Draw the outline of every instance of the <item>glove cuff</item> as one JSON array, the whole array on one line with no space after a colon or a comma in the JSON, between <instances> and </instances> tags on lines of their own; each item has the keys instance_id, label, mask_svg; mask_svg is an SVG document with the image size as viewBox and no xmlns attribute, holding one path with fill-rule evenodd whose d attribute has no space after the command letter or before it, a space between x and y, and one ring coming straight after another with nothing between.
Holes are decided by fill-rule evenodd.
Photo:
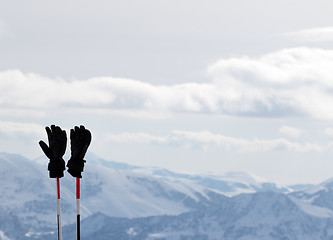
<instances>
[{"instance_id":1,"label":"glove cuff","mask_svg":"<svg viewBox=\"0 0 333 240\"><path fill-rule=\"evenodd\" d=\"M72 158L68 161L67 165L68 169L67 171L74 177L78 178L82 178L81 172L82 173L84 168L84 164L86 161L82 159L76 159Z\"/></svg>"},{"instance_id":2,"label":"glove cuff","mask_svg":"<svg viewBox=\"0 0 333 240\"><path fill-rule=\"evenodd\" d=\"M50 178L60 178L64 176L63 170L64 172L65 168L65 162L62 158L55 160L51 159L48 165L49 174Z\"/></svg>"}]
</instances>

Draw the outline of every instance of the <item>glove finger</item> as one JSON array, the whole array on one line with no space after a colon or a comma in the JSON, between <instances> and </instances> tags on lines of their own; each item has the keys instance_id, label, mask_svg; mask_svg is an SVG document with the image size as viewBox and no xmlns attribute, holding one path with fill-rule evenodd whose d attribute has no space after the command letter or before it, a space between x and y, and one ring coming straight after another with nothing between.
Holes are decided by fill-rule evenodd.
<instances>
[{"instance_id":1,"label":"glove finger","mask_svg":"<svg viewBox=\"0 0 333 240\"><path fill-rule=\"evenodd\" d=\"M63 137L62 129L58 126L55 126L54 131L55 138L59 141L62 141L63 140L62 136Z\"/></svg>"},{"instance_id":2,"label":"glove finger","mask_svg":"<svg viewBox=\"0 0 333 240\"><path fill-rule=\"evenodd\" d=\"M50 141L52 138L52 133L50 128L49 127L45 127L45 129L47 133L49 144L50 142Z\"/></svg>"},{"instance_id":3,"label":"glove finger","mask_svg":"<svg viewBox=\"0 0 333 240\"><path fill-rule=\"evenodd\" d=\"M39 141L39 144L45 155L49 158L51 158L50 150L47 144L43 141Z\"/></svg>"},{"instance_id":4,"label":"glove finger","mask_svg":"<svg viewBox=\"0 0 333 240\"><path fill-rule=\"evenodd\" d=\"M51 125L51 136L52 140L55 140L57 136L56 133L56 126L55 125Z\"/></svg>"},{"instance_id":5,"label":"glove finger","mask_svg":"<svg viewBox=\"0 0 333 240\"><path fill-rule=\"evenodd\" d=\"M91 134L89 130L85 130L83 135L82 144L83 142L82 149L82 157L83 159L89 146L91 142Z\"/></svg>"},{"instance_id":6,"label":"glove finger","mask_svg":"<svg viewBox=\"0 0 333 240\"><path fill-rule=\"evenodd\" d=\"M80 127L81 135L82 136L80 136L82 141L85 141L86 137L86 131L85 127L81 125Z\"/></svg>"},{"instance_id":7,"label":"glove finger","mask_svg":"<svg viewBox=\"0 0 333 240\"><path fill-rule=\"evenodd\" d=\"M80 125L80 127L76 126L75 129L76 136L76 140L80 142L82 141L82 129Z\"/></svg>"},{"instance_id":8,"label":"glove finger","mask_svg":"<svg viewBox=\"0 0 333 240\"><path fill-rule=\"evenodd\" d=\"M76 125L72 130L71 128L71 140L76 140L78 135L78 130L77 132L78 128Z\"/></svg>"},{"instance_id":9,"label":"glove finger","mask_svg":"<svg viewBox=\"0 0 333 240\"><path fill-rule=\"evenodd\" d=\"M80 140L83 141L85 140L85 130L86 130L84 126L82 125L80 125Z\"/></svg>"},{"instance_id":10,"label":"glove finger","mask_svg":"<svg viewBox=\"0 0 333 240\"><path fill-rule=\"evenodd\" d=\"M61 133L62 138L65 139L66 139L67 142L67 138L66 131L64 130L62 130Z\"/></svg>"},{"instance_id":11,"label":"glove finger","mask_svg":"<svg viewBox=\"0 0 333 240\"><path fill-rule=\"evenodd\" d=\"M55 130L58 134L59 133L63 130L58 126L55 126Z\"/></svg>"},{"instance_id":12,"label":"glove finger","mask_svg":"<svg viewBox=\"0 0 333 240\"><path fill-rule=\"evenodd\" d=\"M70 131L70 137L71 141L75 139L75 131L76 130L72 129Z\"/></svg>"},{"instance_id":13,"label":"glove finger","mask_svg":"<svg viewBox=\"0 0 333 240\"><path fill-rule=\"evenodd\" d=\"M92 138L91 132L89 130L85 130L85 134L84 135L85 141L88 145L88 147L90 143Z\"/></svg>"}]
</instances>

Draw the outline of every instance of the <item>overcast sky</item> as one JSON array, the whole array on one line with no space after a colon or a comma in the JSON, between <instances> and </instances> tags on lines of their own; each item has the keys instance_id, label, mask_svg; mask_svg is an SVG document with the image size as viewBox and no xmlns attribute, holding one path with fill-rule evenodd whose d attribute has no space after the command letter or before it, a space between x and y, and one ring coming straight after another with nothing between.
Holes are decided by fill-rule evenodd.
<instances>
[{"instance_id":1,"label":"overcast sky","mask_svg":"<svg viewBox=\"0 0 333 240\"><path fill-rule=\"evenodd\" d=\"M158 166L177 171L197 173L239 171L249 172L284 184L305 183L318 183L333 176L333 2L329 0L281 0L277 1L257 0L176 0L107 0L84 1L0 0L0 151L20 154L33 159L42 155L37 142L46 138L44 127L54 123L68 130L75 125L83 124L92 131L93 139L90 151L106 159L144 166Z\"/></svg>"}]
</instances>

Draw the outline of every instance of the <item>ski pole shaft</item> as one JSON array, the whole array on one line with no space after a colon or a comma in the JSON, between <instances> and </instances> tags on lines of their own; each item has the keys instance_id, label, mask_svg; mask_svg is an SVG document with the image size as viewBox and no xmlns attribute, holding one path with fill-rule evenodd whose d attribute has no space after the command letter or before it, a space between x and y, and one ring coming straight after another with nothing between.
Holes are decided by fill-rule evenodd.
<instances>
[{"instance_id":1,"label":"ski pole shaft","mask_svg":"<svg viewBox=\"0 0 333 240\"><path fill-rule=\"evenodd\" d=\"M76 178L76 200L77 216L77 240L80 240L80 178Z\"/></svg>"},{"instance_id":2,"label":"ski pole shaft","mask_svg":"<svg viewBox=\"0 0 333 240\"><path fill-rule=\"evenodd\" d=\"M58 240L62 240L62 236L61 223L61 214L60 197L60 179L58 178L56 178L57 182L57 216L58 232Z\"/></svg>"}]
</instances>

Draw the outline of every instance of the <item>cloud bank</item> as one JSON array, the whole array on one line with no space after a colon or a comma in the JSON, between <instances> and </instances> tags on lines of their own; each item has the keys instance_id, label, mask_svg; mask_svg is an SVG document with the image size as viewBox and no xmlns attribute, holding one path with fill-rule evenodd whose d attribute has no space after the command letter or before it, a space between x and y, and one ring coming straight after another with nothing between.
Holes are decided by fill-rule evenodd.
<instances>
[{"instance_id":1,"label":"cloud bank","mask_svg":"<svg viewBox=\"0 0 333 240\"><path fill-rule=\"evenodd\" d=\"M234 150L244 152L278 151L283 151L306 152L312 151L321 152L332 148L332 143L324 146L318 144L308 143L299 143L282 138L270 139L255 139L251 140L227 136L220 134L213 133L209 131L174 131L169 134L162 136L152 135L145 133L131 133L109 134L107 138L109 141L119 143L129 143L152 144L166 145L175 144L178 146L182 146L206 149L215 146L220 147L226 150Z\"/></svg>"},{"instance_id":2,"label":"cloud bank","mask_svg":"<svg viewBox=\"0 0 333 240\"><path fill-rule=\"evenodd\" d=\"M325 134L329 136L333 136L333 128L326 128L324 131Z\"/></svg>"},{"instance_id":3,"label":"cloud bank","mask_svg":"<svg viewBox=\"0 0 333 240\"><path fill-rule=\"evenodd\" d=\"M333 39L333 27L323 27L321 28L316 28L306 29L298 31L287 33L282 35L291 38L298 41L307 42L319 42L332 41Z\"/></svg>"},{"instance_id":4,"label":"cloud bank","mask_svg":"<svg viewBox=\"0 0 333 240\"><path fill-rule=\"evenodd\" d=\"M23 123L4 121L0 121L0 133L6 134L8 136L36 136L41 137L46 135L45 131L43 126L37 124L31 123Z\"/></svg>"},{"instance_id":5,"label":"cloud bank","mask_svg":"<svg viewBox=\"0 0 333 240\"><path fill-rule=\"evenodd\" d=\"M212 79L204 83L187 82L182 84L166 85L158 85L131 79L107 77L97 77L84 80L56 78L52 79L32 73L23 73L18 70L11 70L0 72L0 88L2 92L0 99L0 112L10 109L26 109L37 110L69 108L78 108L90 110L138 111L151 112L188 112L245 116L271 117L292 116L300 116L321 119L333 119L333 67L333 50L306 48L296 48L292 49L286 49L257 57L244 56L222 59L207 67L207 75Z\"/></svg>"},{"instance_id":6,"label":"cloud bank","mask_svg":"<svg viewBox=\"0 0 333 240\"><path fill-rule=\"evenodd\" d=\"M300 137L300 136L303 132L303 130L302 129L286 126L284 126L279 129L279 131L280 133L286 135L290 137L296 138Z\"/></svg>"}]
</instances>

